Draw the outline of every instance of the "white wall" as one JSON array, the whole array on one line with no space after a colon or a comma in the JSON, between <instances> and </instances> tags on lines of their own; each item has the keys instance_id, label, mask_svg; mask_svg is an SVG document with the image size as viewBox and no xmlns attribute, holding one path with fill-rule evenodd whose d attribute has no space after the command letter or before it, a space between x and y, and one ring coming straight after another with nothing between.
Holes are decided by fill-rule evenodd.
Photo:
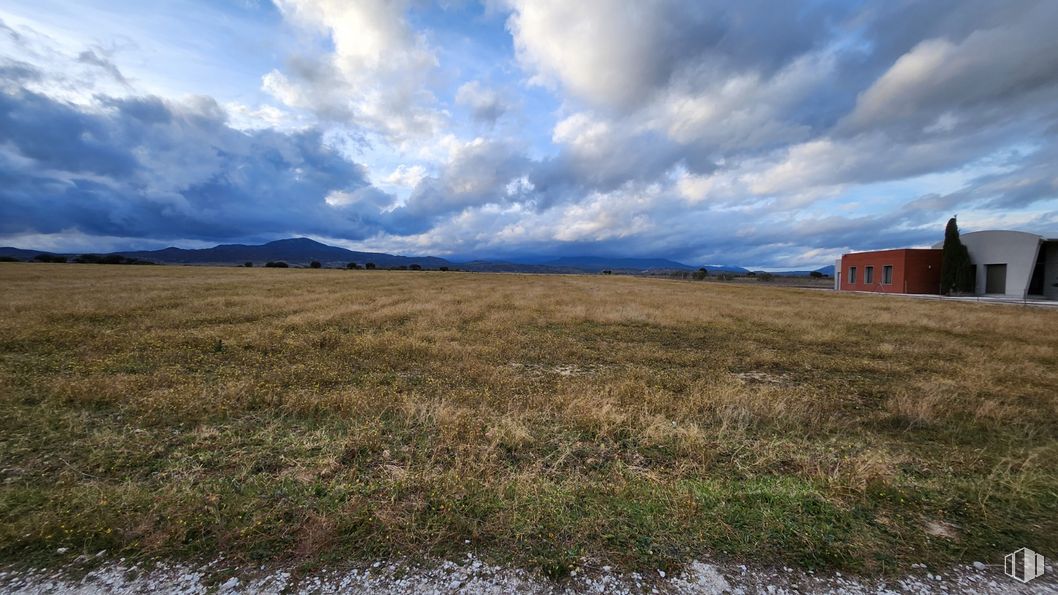
<instances>
[{"instance_id":1,"label":"white wall","mask_svg":"<svg viewBox=\"0 0 1058 595\"><path fill-rule=\"evenodd\" d=\"M987 276L985 266L989 264L1007 264L1005 296L1021 298L1025 297L1035 264L1042 238L1034 234L1014 231L981 231L961 235L961 242L967 247L971 260L976 268L976 284L975 293L984 295Z\"/></svg>"}]
</instances>

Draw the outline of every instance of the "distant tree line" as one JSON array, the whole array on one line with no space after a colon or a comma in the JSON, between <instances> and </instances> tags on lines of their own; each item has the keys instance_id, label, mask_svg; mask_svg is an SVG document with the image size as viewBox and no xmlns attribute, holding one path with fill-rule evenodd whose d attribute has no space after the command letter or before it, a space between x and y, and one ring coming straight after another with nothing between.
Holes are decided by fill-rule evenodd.
<instances>
[{"instance_id":1,"label":"distant tree line","mask_svg":"<svg viewBox=\"0 0 1058 595\"><path fill-rule=\"evenodd\" d=\"M50 254L38 254L33 257L32 261L47 263L67 263L67 257L58 255Z\"/></svg>"},{"instance_id":2,"label":"distant tree line","mask_svg":"<svg viewBox=\"0 0 1058 595\"><path fill-rule=\"evenodd\" d=\"M344 268L351 270L375 270L380 268L373 262L366 262L362 266L358 263L354 262L348 262ZM418 271L427 270L421 265L413 262L413 264L388 267L388 270L407 270ZM267 268L290 268L290 265L284 261L268 261L263 266ZM310 269L320 269L324 267L320 261L311 261L308 266ZM248 261L240 266L249 268L254 266L253 262ZM447 266L441 266L436 270L443 271L447 271L452 270Z\"/></svg>"},{"instance_id":3,"label":"distant tree line","mask_svg":"<svg viewBox=\"0 0 1058 595\"><path fill-rule=\"evenodd\" d=\"M72 262L87 264L121 264L144 265L156 264L147 260L115 254L100 255L94 254L83 254L74 258Z\"/></svg>"},{"instance_id":4,"label":"distant tree line","mask_svg":"<svg viewBox=\"0 0 1058 595\"><path fill-rule=\"evenodd\" d=\"M71 259L64 255L53 254L49 253L42 253L34 256L30 262L51 263L64 263L71 262L81 264L137 265L152 265L156 263L148 260L116 254L107 254L103 255L95 254L83 254L76 256ZM18 262L18 259L10 257L2 257L0 260L7 262Z\"/></svg>"},{"instance_id":5,"label":"distant tree line","mask_svg":"<svg viewBox=\"0 0 1058 595\"><path fill-rule=\"evenodd\" d=\"M740 277L744 277L754 279L758 281L767 282L775 281L775 274L763 271L759 272L750 271L743 274L726 271L718 271L710 272L706 267L702 267L695 271L676 271L669 273L669 277L674 279L704 281L705 280L730 281ZM820 272L817 276L821 277L823 276ZM811 277L817 277L813 273Z\"/></svg>"}]
</instances>

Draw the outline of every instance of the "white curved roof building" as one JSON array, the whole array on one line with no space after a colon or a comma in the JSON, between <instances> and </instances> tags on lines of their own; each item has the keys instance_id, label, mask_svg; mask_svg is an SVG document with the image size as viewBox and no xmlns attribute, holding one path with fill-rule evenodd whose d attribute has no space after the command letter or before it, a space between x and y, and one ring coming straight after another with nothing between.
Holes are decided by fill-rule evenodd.
<instances>
[{"instance_id":1,"label":"white curved roof building","mask_svg":"<svg viewBox=\"0 0 1058 595\"><path fill-rule=\"evenodd\" d=\"M967 247L974 270L975 293L979 295L998 295L1020 298L1034 297L1058 300L1058 239L1050 239L1034 234L1018 231L990 230L961 234L961 241ZM943 241L933 246L942 249Z\"/></svg>"}]
</instances>

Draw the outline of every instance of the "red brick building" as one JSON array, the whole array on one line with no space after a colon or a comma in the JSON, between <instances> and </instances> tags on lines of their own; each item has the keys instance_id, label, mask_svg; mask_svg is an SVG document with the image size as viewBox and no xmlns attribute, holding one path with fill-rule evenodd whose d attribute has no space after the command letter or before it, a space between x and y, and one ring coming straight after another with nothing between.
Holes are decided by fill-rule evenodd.
<instances>
[{"instance_id":1,"label":"red brick building","mask_svg":"<svg viewBox=\"0 0 1058 595\"><path fill-rule=\"evenodd\" d=\"M869 252L852 253L843 255L839 267L835 272L836 284L840 290L924 294L937 294L940 290L942 249L895 249Z\"/></svg>"}]
</instances>

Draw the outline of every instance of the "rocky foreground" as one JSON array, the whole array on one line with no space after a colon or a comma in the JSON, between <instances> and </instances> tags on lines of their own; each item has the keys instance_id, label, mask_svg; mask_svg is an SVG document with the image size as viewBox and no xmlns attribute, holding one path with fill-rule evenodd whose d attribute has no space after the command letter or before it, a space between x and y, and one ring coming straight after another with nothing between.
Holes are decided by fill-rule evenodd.
<instances>
[{"instance_id":1,"label":"rocky foreground","mask_svg":"<svg viewBox=\"0 0 1058 595\"><path fill-rule=\"evenodd\" d=\"M65 567L57 569L0 570L0 593L210 593L352 593L397 594L451 593L485 594L527 593L540 594L577 593L993 593L1058 593L1058 576L1050 565L1044 575L1025 585L1004 575L1001 566L981 563L936 571L917 564L903 577L884 579L866 579L834 573L813 573L784 568L769 568L696 562L679 572L620 573L607 566L584 565L567 579L557 582L523 570L488 565L470 556L459 562L446 561L429 564L376 562L367 566L296 575L291 569L237 567L222 559L199 567L164 563L138 564L120 560L104 561L82 555Z\"/></svg>"}]
</instances>

